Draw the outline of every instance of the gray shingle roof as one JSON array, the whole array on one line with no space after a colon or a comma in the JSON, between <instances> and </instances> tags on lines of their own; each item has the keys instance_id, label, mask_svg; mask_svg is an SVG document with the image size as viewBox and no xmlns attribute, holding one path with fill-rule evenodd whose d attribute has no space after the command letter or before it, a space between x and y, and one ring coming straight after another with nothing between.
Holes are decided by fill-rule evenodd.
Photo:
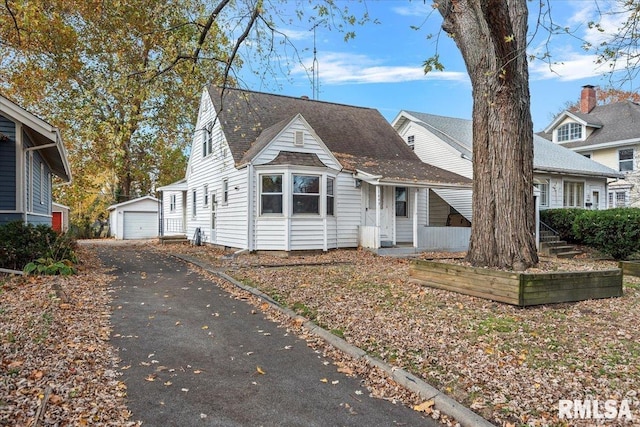
<instances>
[{"instance_id":1,"label":"gray shingle roof","mask_svg":"<svg viewBox=\"0 0 640 427\"><path fill-rule=\"evenodd\" d=\"M221 99L222 88L210 85L209 94L219 116L221 125L235 162L239 166L256 154L297 114L301 114L327 147L341 163L345 169L358 170L375 175L381 175L385 178L406 181L420 181L424 183L459 184L470 185L470 180L457 174L422 163L379 112L374 109L229 88L225 88Z\"/></svg>"},{"instance_id":2,"label":"gray shingle roof","mask_svg":"<svg viewBox=\"0 0 640 427\"><path fill-rule=\"evenodd\" d=\"M596 106L592 111L587 114L578 112L571 112L577 117L588 124L595 124L601 126L595 129L591 135L585 140L571 142L560 144L568 148L587 148L593 145L636 139L640 141L640 105L630 101L623 101L606 105ZM538 134L548 140L552 139L551 133L546 133L542 132Z\"/></svg>"},{"instance_id":3,"label":"gray shingle roof","mask_svg":"<svg viewBox=\"0 0 640 427\"><path fill-rule=\"evenodd\" d=\"M614 170L534 134L534 170L541 172L546 172L609 177L621 177L620 173ZM434 133L462 153L466 154L471 152L473 139L472 124L471 120L447 117L408 111L405 112L422 121L421 125ZM463 151L458 147L463 147L468 151Z\"/></svg>"}]
</instances>

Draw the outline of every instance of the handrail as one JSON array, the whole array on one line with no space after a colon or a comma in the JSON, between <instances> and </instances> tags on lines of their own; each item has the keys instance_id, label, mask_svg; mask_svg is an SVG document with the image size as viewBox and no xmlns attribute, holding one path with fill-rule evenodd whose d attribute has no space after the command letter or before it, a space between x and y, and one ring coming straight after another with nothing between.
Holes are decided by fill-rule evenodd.
<instances>
[{"instance_id":1,"label":"handrail","mask_svg":"<svg viewBox=\"0 0 640 427\"><path fill-rule=\"evenodd\" d=\"M558 236L560 233L551 227L547 224L540 220L539 221L541 231L546 231L550 232L555 235Z\"/></svg>"}]
</instances>

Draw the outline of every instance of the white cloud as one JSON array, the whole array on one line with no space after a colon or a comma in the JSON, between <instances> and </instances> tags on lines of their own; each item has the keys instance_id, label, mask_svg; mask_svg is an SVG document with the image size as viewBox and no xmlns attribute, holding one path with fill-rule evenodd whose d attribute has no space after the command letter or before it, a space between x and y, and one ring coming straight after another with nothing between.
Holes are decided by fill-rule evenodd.
<instances>
[{"instance_id":1,"label":"white cloud","mask_svg":"<svg viewBox=\"0 0 640 427\"><path fill-rule=\"evenodd\" d=\"M323 85L331 84L335 85L348 84L383 83L399 83L411 81L428 80L469 81L466 72L455 72L449 71L439 72L435 71L425 75L423 69L419 66L395 65L386 65L363 54L352 54L337 52L323 54L318 57L318 67L320 79ZM299 67L293 73L306 75L306 71Z\"/></svg>"},{"instance_id":2,"label":"white cloud","mask_svg":"<svg viewBox=\"0 0 640 427\"><path fill-rule=\"evenodd\" d=\"M562 81L570 81L583 79L593 77L599 77L610 71L609 65L596 64L597 56L592 55L572 53L565 56L565 59L555 62L550 65L542 60L533 61L529 65L530 76L532 80L537 80L558 79Z\"/></svg>"}]
</instances>

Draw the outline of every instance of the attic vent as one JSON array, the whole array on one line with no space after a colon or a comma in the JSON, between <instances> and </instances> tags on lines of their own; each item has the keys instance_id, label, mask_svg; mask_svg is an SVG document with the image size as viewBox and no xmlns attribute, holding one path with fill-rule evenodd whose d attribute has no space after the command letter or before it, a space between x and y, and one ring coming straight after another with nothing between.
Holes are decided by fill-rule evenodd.
<instances>
[{"instance_id":1,"label":"attic vent","mask_svg":"<svg viewBox=\"0 0 640 427\"><path fill-rule=\"evenodd\" d=\"M303 146L304 140L304 136L302 131L297 131L295 132L295 136L294 145L297 146Z\"/></svg>"}]
</instances>

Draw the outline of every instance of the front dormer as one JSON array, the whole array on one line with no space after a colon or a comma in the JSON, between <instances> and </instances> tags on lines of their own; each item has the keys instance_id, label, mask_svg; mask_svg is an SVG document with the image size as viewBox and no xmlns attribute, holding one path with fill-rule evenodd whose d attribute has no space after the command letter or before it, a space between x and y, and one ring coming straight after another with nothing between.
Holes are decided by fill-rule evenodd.
<instances>
[{"instance_id":1,"label":"front dormer","mask_svg":"<svg viewBox=\"0 0 640 427\"><path fill-rule=\"evenodd\" d=\"M562 143L576 141L584 140L584 136L586 132L585 126L583 124L571 121L569 121L562 124L555 129L554 128L553 136L554 142L558 143Z\"/></svg>"}]
</instances>

